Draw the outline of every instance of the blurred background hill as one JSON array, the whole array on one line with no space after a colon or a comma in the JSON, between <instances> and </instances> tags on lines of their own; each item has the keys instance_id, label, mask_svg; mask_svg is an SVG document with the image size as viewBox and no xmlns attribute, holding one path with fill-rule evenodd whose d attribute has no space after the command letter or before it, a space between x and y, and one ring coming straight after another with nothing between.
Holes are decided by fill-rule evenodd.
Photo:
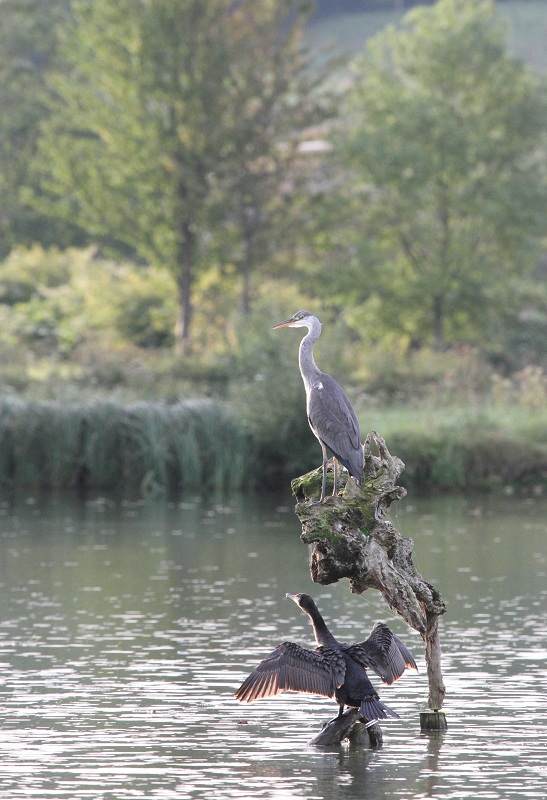
<instances>
[{"instance_id":1,"label":"blurred background hill","mask_svg":"<svg viewBox=\"0 0 547 800\"><path fill-rule=\"evenodd\" d=\"M310 31L317 44L334 42L350 53L357 53L362 49L364 42L388 24L400 21L406 12L417 5L431 5L432 3L421 3L410 0L341 0L337 2L330 0L321 0L317 4L316 10L311 20ZM514 55L525 60L536 70L543 73L547 70L547 54L545 44L547 33L547 13L543 0L495 0L500 14L509 22L509 45Z\"/></svg>"}]
</instances>

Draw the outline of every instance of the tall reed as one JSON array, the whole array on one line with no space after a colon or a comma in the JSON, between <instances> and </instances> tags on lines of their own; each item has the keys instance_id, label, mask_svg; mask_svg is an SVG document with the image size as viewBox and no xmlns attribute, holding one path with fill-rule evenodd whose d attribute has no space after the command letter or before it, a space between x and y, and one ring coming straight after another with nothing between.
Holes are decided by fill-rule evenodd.
<instances>
[{"instance_id":1,"label":"tall reed","mask_svg":"<svg viewBox=\"0 0 547 800\"><path fill-rule=\"evenodd\" d=\"M0 485L6 488L108 490L115 489L143 494L166 492L240 489L249 482L254 471L252 446L244 426L225 404L206 399L182 401L174 405L159 402L124 405L109 401L65 405L59 402L27 402L17 399L6 399L0 402Z\"/></svg>"},{"instance_id":2,"label":"tall reed","mask_svg":"<svg viewBox=\"0 0 547 800\"><path fill-rule=\"evenodd\" d=\"M287 488L291 478L320 463L318 448L302 418L301 405L283 407L284 421L269 413L267 403L255 404L254 418L240 397L237 412L227 404L207 399L184 400L172 405L161 402L124 404L113 400L87 403L38 402L12 398L0 400L0 489L71 489L107 491L115 490L143 496L153 494L179 495L185 492L230 491L254 485ZM400 481L412 491L470 491L512 486L541 491L547 484L547 413L542 409L407 409L370 409L363 413L362 436L373 427L384 436L391 452L407 464ZM305 443L304 432L309 434L310 447Z\"/></svg>"}]
</instances>

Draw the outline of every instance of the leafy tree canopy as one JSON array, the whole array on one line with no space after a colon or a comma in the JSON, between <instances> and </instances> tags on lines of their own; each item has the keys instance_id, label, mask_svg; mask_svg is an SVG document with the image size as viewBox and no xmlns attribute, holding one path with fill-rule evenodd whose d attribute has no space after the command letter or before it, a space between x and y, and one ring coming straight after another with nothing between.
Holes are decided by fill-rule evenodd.
<instances>
[{"instance_id":1,"label":"leafy tree canopy","mask_svg":"<svg viewBox=\"0 0 547 800\"><path fill-rule=\"evenodd\" d=\"M527 276L537 261L539 237L544 234L547 205L543 140L547 119L546 93L538 78L508 53L505 30L490 0L440 0L434 7L415 9L407 15L404 30L387 29L372 40L367 55L355 63L355 81L348 100L349 130L344 143L347 166L352 169L363 237L374 240L377 250L367 250L369 260L360 264L363 307L359 313L359 324L383 324L406 335L408 343L434 343L439 350L449 341L476 341L487 335L492 319L513 301L514 278Z\"/></svg>"},{"instance_id":2,"label":"leafy tree canopy","mask_svg":"<svg viewBox=\"0 0 547 800\"><path fill-rule=\"evenodd\" d=\"M71 68L51 78L52 115L45 125L38 167L52 212L77 223L90 237L119 251L171 269L176 281L179 300L178 341L182 349L190 337L194 281L220 240L214 233L232 226L236 233L228 237L232 254L234 235L249 252L238 260L248 273L258 258L258 234L263 235L282 181L291 173L299 130L327 114L322 98L313 94L317 79L311 75L303 50L303 14L300 0L244 0L236 5L230 0L153 0L99 0L74 4L75 24L67 36L63 54Z\"/></svg>"},{"instance_id":3,"label":"leafy tree canopy","mask_svg":"<svg viewBox=\"0 0 547 800\"><path fill-rule=\"evenodd\" d=\"M28 243L38 239L50 243L59 239L60 231L57 226L45 226L41 215L26 203L26 188L32 181L30 166L35 152L40 120L47 115L45 83L47 71L55 65L58 40L57 33L58 27L69 19L69 0L2 0L0 10L1 15L0 34L0 175L0 258L5 257L11 248L20 243Z\"/></svg>"}]
</instances>

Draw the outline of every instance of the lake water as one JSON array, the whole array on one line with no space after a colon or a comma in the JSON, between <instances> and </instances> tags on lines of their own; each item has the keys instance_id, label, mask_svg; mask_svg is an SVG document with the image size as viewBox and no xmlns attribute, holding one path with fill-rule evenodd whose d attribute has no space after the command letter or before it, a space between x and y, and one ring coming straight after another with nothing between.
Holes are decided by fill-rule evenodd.
<instances>
[{"instance_id":1,"label":"lake water","mask_svg":"<svg viewBox=\"0 0 547 800\"><path fill-rule=\"evenodd\" d=\"M314 586L308 574L308 549L302 542L290 495L275 498L237 497L215 503L190 498L180 504L23 499L1 508L0 523L0 791L2 798L123 800L252 798L317 800L456 798L511 800L547 797L547 500L485 497L405 500L392 508L395 527L415 540L415 560L423 575L441 590L449 608L441 623L448 731L443 734L420 735L419 712L425 707L427 687L421 638L388 611L379 593L351 596L346 582L328 587ZM312 593L334 633L344 640L363 640L376 619L385 620L415 652L421 673L407 672L397 684L386 688L373 676L381 696L402 718L383 724L384 748L374 752L346 745L323 751L306 744L338 710L333 700L290 694L241 706L232 695L243 678L280 640L291 639L313 647L309 620L285 595L286 591Z\"/></svg>"}]
</instances>

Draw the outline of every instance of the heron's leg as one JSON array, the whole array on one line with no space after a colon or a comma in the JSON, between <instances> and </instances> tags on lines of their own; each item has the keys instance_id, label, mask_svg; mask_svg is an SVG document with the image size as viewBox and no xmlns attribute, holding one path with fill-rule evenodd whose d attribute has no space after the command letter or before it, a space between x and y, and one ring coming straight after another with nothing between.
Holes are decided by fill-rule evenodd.
<instances>
[{"instance_id":1,"label":"heron's leg","mask_svg":"<svg viewBox=\"0 0 547 800\"><path fill-rule=\"evenodd\" d=\"M338 463L337 459L333 456L333 488L332 497L337 495L338 488L337 484L338 480Z\"/></svg>"},{"instance_id":2,"label":"heron's leg","mask_svg":"<svg viewBox=\"0 0 547 800\"><path fill-rule=\"evenodd\" d=\"M322 486L320 500L317 502L323 503L325 499L326 489L327 474L327 470L328 458L326 448L321 441L321 445L323 454L323 461Z\"/></svg>"},{"instance_id":3,"label":"heron's leg","mask_svg":"<svg viewBox=\"0 0 547 800\"><path fill-rule=\"evenodd\" d=\"M310 505L322 504L325 500L326 488L328 459L327 452L326 448L321 440L319 440L322 448L323 457L322 468L322 483L320 499L316 501L311 501Z\"/></svg>"}]
</instances>

